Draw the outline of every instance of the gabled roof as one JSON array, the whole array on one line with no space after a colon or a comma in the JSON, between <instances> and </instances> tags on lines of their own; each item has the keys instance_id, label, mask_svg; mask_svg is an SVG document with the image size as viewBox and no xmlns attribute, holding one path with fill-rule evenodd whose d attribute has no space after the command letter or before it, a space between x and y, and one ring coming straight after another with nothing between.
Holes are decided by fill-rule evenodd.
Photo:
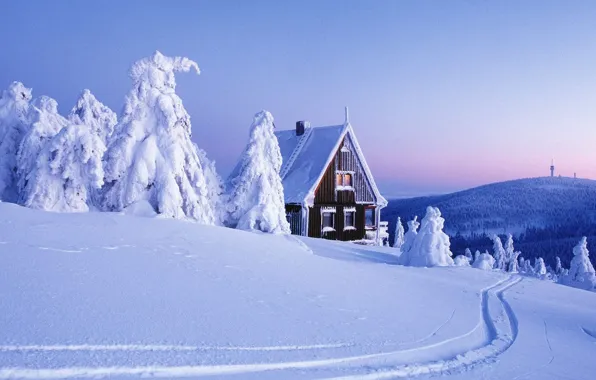
<instances>
[{"instance_id":1,"label":"gabled roof","mask_svg":"<svg viewBox=\"0 0 596 380\"><path fill-rule=\"evenodd\" d=\"M387 202L378 189L363 155L350 123L342 125L310 128L301 136L296 136L295 130L284 130L275 132L283 159L283 166L290 165L289 167L282 167L282 174L286 173L282 179L285 197L285 203L302 204L312 204L315 191L324 174L345 136L349 134L368 180L372 191L376 199L376 205L385 206ZM300 143L301 138L307 138L304 142Z\"/></svg>"}]
</instances>

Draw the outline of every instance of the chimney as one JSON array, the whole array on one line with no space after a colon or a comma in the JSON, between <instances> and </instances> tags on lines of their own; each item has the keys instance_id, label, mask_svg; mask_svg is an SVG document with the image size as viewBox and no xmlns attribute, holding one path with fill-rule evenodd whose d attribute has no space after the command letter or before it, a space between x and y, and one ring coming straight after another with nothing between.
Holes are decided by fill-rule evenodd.
<instances>
[{"instance_id":1,"label":"chimney","mask_svg":"<svg viewBox=\"0 0 596 380\"><path fill-rule=\"evenodd\" d=\"M309 128L310 126L309 122L307 121L297 121L296 124L296 136L301 136L304 134L305 130L305 128Z\"/></svg>"}]
</instances>

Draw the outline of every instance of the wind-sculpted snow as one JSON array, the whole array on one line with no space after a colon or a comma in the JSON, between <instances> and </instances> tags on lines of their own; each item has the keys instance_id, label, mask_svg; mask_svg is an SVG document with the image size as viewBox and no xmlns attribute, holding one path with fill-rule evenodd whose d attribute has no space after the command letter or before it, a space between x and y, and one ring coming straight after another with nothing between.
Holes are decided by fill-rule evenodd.
<instances>
[{"instance_id":1,"label":"wind-sculpted snow","mask_svg":"<svg viewBox=\"0 0 596 380\"><path fill-rule=\"evenodd\" d=\"M589 379L595 370L596 294L527 277L464 267L419 268L398 266L394 248L365 246L285 235L255 233L153 217L135 217L114 213L47 213L0 202L0 378L133 378L160 377L270 379L445 377L461 380L484 379Z\"/></svg>"}]
</instances>

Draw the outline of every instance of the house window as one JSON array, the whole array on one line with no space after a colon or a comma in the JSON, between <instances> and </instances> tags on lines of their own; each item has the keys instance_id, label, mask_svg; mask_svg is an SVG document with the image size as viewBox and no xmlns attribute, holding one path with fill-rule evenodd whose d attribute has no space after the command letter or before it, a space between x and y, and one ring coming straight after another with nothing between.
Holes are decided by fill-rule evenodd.
<instances>
[{"instance_id":1,"label":"house window","mask_svg":"<svg viewBox=\"0 0 596 380\"><path fill-rule=\"evenodd\" d=\"M373 208L366 208L365 211L365 225L367 228L374 227L375 225L375 213L374 215L375 209Z\"/></svg>"},{"instance_id":2,"label":"house window","mask_svg":"<svg viewBox=\"0 0 596 380\"><path fill-rule=\"evenodd\" d=\"M352 188L353 186L353 172L337 172L336 175L336 186L340 188Z\"/></svg>"},{"instance_id":3,"label":"house window","mask_svg":"<svg viewBox=\"0 0 596 380\"><path fill-rule=\"evenodd\" d=\"M355 229L355 212L353 211L346 211L344 215L344 229Z\"/></svg>"},{"instance_id":4,"label":"house window","mask_svg":"<svg viewBox=\"0 0 596 380\"><path fill-rule=\"evenodd\" d=\"M334 230L334 213L328 212L323 212L322 215L322 223L323 231L327 231Z\"/></svg>"},{"instance_id":5,"label":"house window","mask_svg":"<svg viewBox=\"0 0 596 380\"><path fill-rule=\"evenodd\" d=\"M321 222L322 232L324 232L322 233L335 231L335 215L336 211L335 207L322 207L321 210Z\"/></svg>"}]
</instances>

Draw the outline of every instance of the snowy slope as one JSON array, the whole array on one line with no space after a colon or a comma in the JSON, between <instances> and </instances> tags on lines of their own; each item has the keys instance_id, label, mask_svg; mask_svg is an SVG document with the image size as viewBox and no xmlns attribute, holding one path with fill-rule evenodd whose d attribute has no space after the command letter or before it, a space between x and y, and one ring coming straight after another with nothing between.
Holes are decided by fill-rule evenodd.
<instances>
[{"instance_id":1,"label":"snowy slope","mask_svg":"<svg viewBox=\"0 0 596 380\"><path fill-rule=\"evenodd\" d=\"M418 375L423 378L440 374L459 379L498 378L539 379L591 379L596 369L596 294L532 279L459 267L425 269L398 267L392 248L366 248L348 243L259 234L168 219L136 217L111 213L53 214L0 202L0 378L165 377L196 377L205 376L265 379L302 379L343 377L388 378Z\"/></svg>"}]
</instances>

